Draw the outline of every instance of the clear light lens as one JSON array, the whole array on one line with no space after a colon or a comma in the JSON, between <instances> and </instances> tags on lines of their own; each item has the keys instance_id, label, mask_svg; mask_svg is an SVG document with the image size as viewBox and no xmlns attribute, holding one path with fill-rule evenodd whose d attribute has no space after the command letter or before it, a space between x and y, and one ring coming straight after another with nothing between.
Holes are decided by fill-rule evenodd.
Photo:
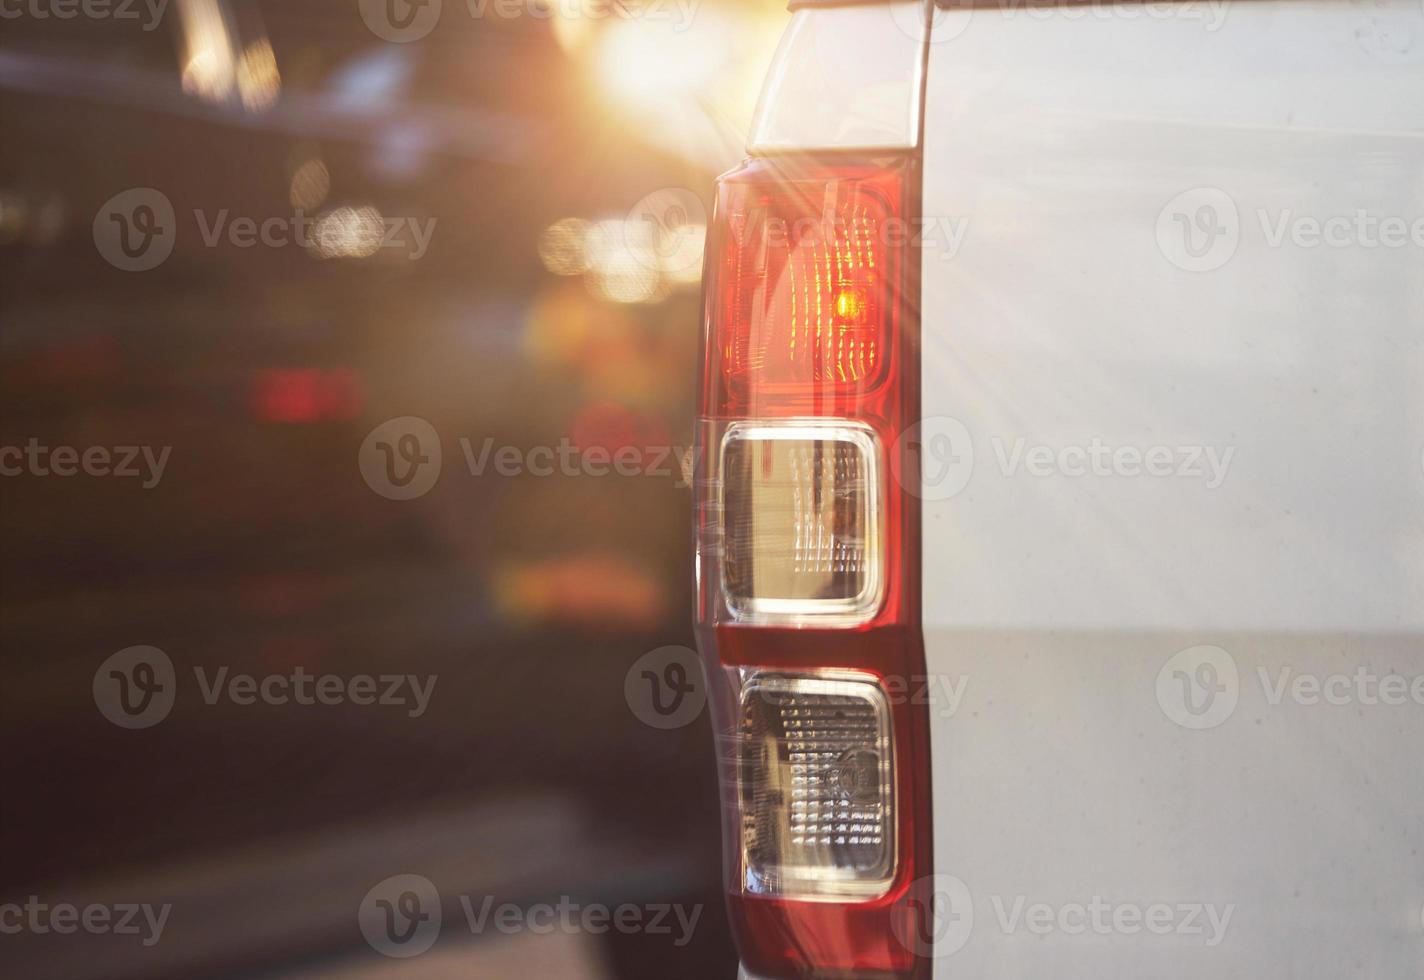
<instances>
[{"instance_id":1,"label":"clear light lens","mask_svg":"<svg viewBox=\"0 0 1424 980\"><path fill-rule=\"evenodd\" d=\"M723 541L722 585L726 607L735 621L762 624L850 625L870 619L879 607L883 585L883 562L879 483L879 442L868 427L840 421L794 421L769 423L734 423L724 434L721 452Z\"/></svg>"},{"instance_id":2,"label":"clear light lens","mask_svg":"<svg viewBox=\"0 0 1424 980\"><path fill-rule=\"evenodd\" d=\"M873 897L885 893L894 875L894 775L887 698L869 675L829 672L818 676L751 675L742 688L739 772L739 795L745 887L748 892L821 900Z\"/></svg>"}]
</instances>

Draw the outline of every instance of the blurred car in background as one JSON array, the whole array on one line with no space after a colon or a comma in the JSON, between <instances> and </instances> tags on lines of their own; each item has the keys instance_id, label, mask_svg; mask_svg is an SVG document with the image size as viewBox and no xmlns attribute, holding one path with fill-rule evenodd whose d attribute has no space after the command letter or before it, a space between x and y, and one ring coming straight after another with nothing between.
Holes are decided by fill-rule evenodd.
<instances>
[{"instance_id":1,"label":"blurred car in background","mask_svg":"<svg viewBox=\"0 0 1424 980\"><path fill-rule=\"evenodd\" d=\"M563 976L725 976L734 968L717 879L716 779L703 716L657 729L630 707L624 680L647 652L690 642L686 484L677 457L689 443L705 203L698 193L741 141L734 116L713 103L745 97L775 36L773 12L710 8L693 21L612 17L575 5L492 10L451 3L419 36L401 36L396 7L330 0L293 3L175 0L70 17L30 4L0 25L0 443L24 455L0 484L0 635L5 657L1 900L30 894L168 896L175 910L167 940L151 950L95 936L5 938L13 973L34 977L317 975L326 970L504 976L517 961ZM609 930L447 944L418 962L378 957L363 940L354 909L378 880L418 871L438 886L449 918L462 913L454 896L485 895L524 906L564 898L702 909L691 936ZM220 676L411 676L435 685L424 708L245 703L200 687ZM95 710L105 658L133 646L158 648L174 663L179 696L161 725L125 732ZM406 418L428 423L443 453L430 486L404 499L379 473L382 426ZM532 447L636 456L627 470L535 466ZM61 447L107 447L109 479L64 479ZM512 446L521 466L496 472L479 461ZM695 64L667 65L668 50L701 50Z\"/></svg>"}]
</instances>

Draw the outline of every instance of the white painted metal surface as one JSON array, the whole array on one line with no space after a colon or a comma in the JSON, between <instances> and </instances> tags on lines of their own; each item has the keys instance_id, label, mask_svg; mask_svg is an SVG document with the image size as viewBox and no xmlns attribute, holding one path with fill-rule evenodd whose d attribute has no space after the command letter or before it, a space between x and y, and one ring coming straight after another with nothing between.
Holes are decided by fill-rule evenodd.
<instances>
[{"instance_id":1,"label":"white painted metal surface","mask_svg":"<svg viewBox=\"0 0 1424 980\"><path fill-rule=\"evenodd\" d=\"M926 216L963 231L957 246L924 251L924 622L929 672L968 681L957 713L933 712L935 867L943 876L936 978L1406 979L1424 971L1424 309L1424 8L1415 0L1258 3L958 11L938 15L930 48L924 134Z\"/></svg>"},{"instance_id":2,"label":"white painted metal surface","mask_svg":"<svg viewBox=\"0 0 1424 980\"><path fill-rule=\"evenodd\" d=\"M788 150L869 148L884 149L918 147L923 68L925 5L917 0L897 0L891 3L802 9L794 14L769 71L754 119L748 149L753 155Z\"/></svg>"}]
</instances>

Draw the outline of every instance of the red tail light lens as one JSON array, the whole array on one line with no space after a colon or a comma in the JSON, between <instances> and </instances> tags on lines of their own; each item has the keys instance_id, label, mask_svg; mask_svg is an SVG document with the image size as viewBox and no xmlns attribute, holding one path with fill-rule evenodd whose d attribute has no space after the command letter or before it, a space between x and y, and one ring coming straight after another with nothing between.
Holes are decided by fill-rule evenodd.
<instances>
[{"instance_id":1,"label":"red tail light lens","mask_svg":"<svg viewBox=\"0 0 1424 980\"><path fill-rule=\"evenodd\" d=\"M752 392L815 395L852 393L881 381L886 366L891 294L897 281L898 250L892 248L900 189L899 173L843 167L831 172L788 174L775 183L728 179L720 202L725 218L716 313L724 392L730 407L747 400Z\"/></svg>"},{"instance_id":2,"label":"red tail light lens","mask_svg":"<svg viewBox=\"0 0 1424 980\"><path fill-rule=\"evenodd\" d=\"M912 882L930 873L928 725L924 707L886 696L924 670L918 606L918 505L890 474L919 470L889 456L904 451L899 435L918 417L918 287L905 216L914 213L917 173L909 159L815 161L780 158L755 161L721 179L710 237L697 483L699 641L713 669L713 701L721 748L728 890L741 956L751 972L767 977L927 976L927 963L895 936L910 935Z\"/></svg>"},{"instance_id":3,"label":"red tail light lens","mask_svg":"<svg viewBox=\"0 0 1424 980\"><path fill-rule=\"evenodd\" d=\"M721 181L718 200L718 243L713 254L715 285L709 294L715 350L710 351L709 413L750 414L831 414L884 384L894 352L901 278L903 171L869 166L796 164L757 162Z\"/></svg>"}]
</instances>

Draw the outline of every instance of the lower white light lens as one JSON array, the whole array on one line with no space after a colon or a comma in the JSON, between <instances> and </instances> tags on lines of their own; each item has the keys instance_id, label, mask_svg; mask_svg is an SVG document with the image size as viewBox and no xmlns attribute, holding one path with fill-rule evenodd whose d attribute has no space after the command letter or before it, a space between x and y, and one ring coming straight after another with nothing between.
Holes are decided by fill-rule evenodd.
<instances>
[{"instance_id":1,"label":"lower white light lens","mask_svg":"<svg viewBox=\"0 0 1424 980\"><path fill-rule=\"evenodd\" d=\"M753 673L742 686L739 770L739 803L745 888L749 892L819 900L874 897L887 891L894 874L894 771L888 702L880 686L866 676L838 672L806 677Z\"/></svg>"},{"instance_id":2,"label":"lower white light lens","mask_svg":"<svg viewBox=\"0 0 1424 980\"><path fill-rule=\"evenodd\" d=\"M851 626L874 617L882 598L884 565L878 440L867 426L841 421L796 421L736 423L727 428L721 446L722 505L720 509L723 522L721 584L727 610L735 621L767 625Z\"/></svg>"}]
</instances>

